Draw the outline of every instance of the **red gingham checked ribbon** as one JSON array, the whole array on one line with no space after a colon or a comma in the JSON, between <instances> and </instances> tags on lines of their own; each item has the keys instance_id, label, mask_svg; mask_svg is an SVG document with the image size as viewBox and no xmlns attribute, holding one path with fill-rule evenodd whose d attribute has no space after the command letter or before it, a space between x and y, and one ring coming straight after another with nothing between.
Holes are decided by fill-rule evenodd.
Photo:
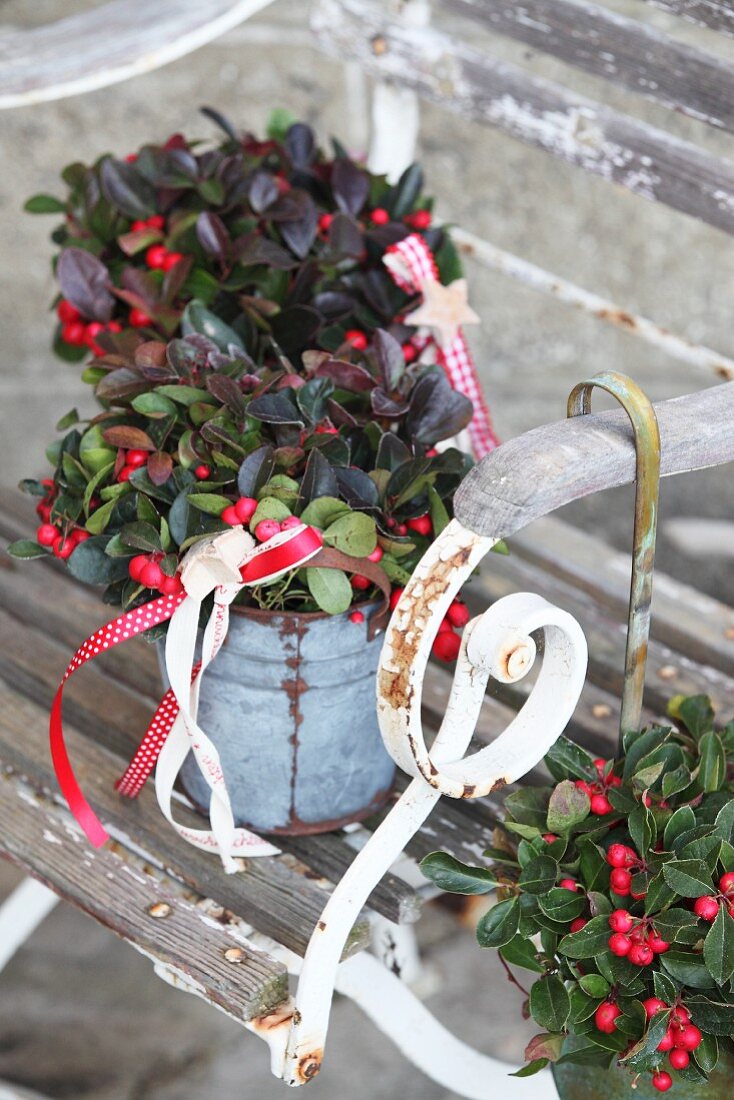
<instances>
[{"instance_id":1,"label":"red gingham checked ribbon","mask_svg":"<svg viewBox=\"0 0 734 1100\"><path fill-rule=\"evenodd\" d=\"M493 430L491 418L481 387L474 362L462 332L460 329L455 338L445 346L436 341L438 358L454 388L468 398L474 406L474 415L468 426L468 431L473 453L478 460L499 445L499 441ZM432 253L421 236L417 234L411 234L388 248L386 265L397 285L407 293L421 292L423 286L426 282L439 280L439 273ZM405 277L398 265L391 264L389 258L391 254L399 256L410 277Z\"/></svg>"}]
</instances>

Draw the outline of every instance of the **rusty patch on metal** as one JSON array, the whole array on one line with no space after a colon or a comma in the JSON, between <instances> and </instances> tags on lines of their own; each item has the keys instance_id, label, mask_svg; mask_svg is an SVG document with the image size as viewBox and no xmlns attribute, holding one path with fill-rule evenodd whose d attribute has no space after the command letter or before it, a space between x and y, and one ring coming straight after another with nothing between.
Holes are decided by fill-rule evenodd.
<instances>
[{"instance_id":1,"label":"rusty patch on metal","mask_svg":"<svg viewBox=\"0 0 734 1100\"><path fill-rule=\"evenodd\" d=\"M318 1050L303 1056L299 1061L296 1076L300 1081L305 1082L310 1080L317 1075L320 1070L323 1057L323 1050Z\"/></svg>"},{"instance_id":2,"label":"rusty patch on metal","mask_svg":"<svg viewBox=\"0 0 734 1100\"><path fill-rule=\"evenodd\" d=\"M596 311L596 316L600 319L612 322L620 325L633 331L637 328L637 322L634 316L624 310L618 309L613 309L603 308Z\"/></svg>"},{"instance_id":3,"label":"rusty patch on metal","mask_svg":"<svg viewBox=\"0 0 734 1100\"><path fill-rule=\"evenodd\" d=\"M464 784L462 797L466 798L470 798L473 796L476 789L476 785L472 784Z\"/></svg>"},{"instance_id":4,"label":"rusty patch on metal","mask_svg":"<svg viewBox=\"0 0 734 1100\"><path fill-rule=\"evenodd\" d=\"M396 630L391 633L391 644L392 648L391 663L397 666L398 671L388 670L381 664L378 674L380 696L394 709L409 708L415 691L410 683L410 672L416 657L420 642L420 633L413 631L409 641L405 631ZM456 551L450 558L436 562L430 573L422 582L422 592L420 597L412 596L409 588L403 598L407 604L412 603L413 618L422 613L429 618L433 604L444 594L455 571L463 567L471 557L471 547L465 546Z\"/></svg>"},{"instance_id":5,"label":"rusty patch on metal","mask_svg":"<svg viewBox=\"0 0 734 1100\"><path fill-rule=\"evenodd\" d=\"M507 786L508 782L505 778L498 778L494 783L490 789L489 793L493 793Z\"/></svg>"},{"instance_id":6,"label":"rusty patch on metal","mask_svg":"<svg viewBox=\"0 0 734 1100\"><path fill-rule=\"evenodd\" d=\"M270 1013L253 1019L248 1026L258 1033L267 1034L282 1028L289 1028L292 1020L295 1018L292 1010L290 1006L286 1004L283 1008L277 1009Z\"/></svg>"},{"instance_id":7,"label":"rusty patch on metal","mask_svg":"<svg viewBox=\"0 0 734 1100\"><path fill-rule=\"evenodd\" d=\"M327 926L325 921L324 921L320 919L317 924L317 928L318 927L320 931L325 931Z\"/></svg>"}]
</instances>

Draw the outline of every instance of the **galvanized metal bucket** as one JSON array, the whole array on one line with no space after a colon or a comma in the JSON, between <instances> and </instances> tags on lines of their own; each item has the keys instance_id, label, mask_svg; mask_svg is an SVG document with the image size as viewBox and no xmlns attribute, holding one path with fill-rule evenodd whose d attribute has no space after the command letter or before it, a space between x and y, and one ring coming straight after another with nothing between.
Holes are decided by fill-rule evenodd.
<instances>
[{"instance_id":1,"label":"galvanized metal bucket","mask_svg":"<svg viewBox=\"0 0 734 1100\"><path fill-rule=\"evenodd\" d=\"M396 767L383 746L376 717L375 679L383 635L368 641L367 624L377 605L364 605L365 622L357 624L344 615L274 613L233 607L227 640L202 680L198 720L219 751L236 823L262 833L289 835L324 832L367 817L389 797ZM210 791L190 753L179 775L186 794L203 813L209 804Z\"/></svg>"}]
</instances>

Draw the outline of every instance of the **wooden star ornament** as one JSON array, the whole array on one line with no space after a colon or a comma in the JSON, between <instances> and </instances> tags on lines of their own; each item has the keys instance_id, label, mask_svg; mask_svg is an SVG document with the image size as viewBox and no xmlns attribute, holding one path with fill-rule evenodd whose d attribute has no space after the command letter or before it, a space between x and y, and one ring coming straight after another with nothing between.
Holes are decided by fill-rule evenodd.
<instances>
[{"instance_id":1,"label":"wooden star ornament","mask_svg":"<svg viewBox=\"0 0 734 1100\"><path fill-rule=\"evenodd\" d=\"M450 345L456 337L461 326L465 324L475 324L480 322L480 318L468 304L468 288L466 279L461 278L445 286L436 280L427 281L422 285L423 304L404 318L407 324L432 328L439 344L443 347Z\"/></svg>"}]
</instances>

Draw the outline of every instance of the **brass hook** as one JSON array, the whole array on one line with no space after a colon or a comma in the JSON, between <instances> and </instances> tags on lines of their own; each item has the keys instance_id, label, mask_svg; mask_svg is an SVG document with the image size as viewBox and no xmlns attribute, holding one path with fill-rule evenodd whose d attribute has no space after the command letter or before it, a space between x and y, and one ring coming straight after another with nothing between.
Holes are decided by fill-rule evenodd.
<instances>
[{"instance_id":1,"label":"brass hook","mask_svg":"<svg viewBox=\"0 0 734 1100\"><path fill-rule=\"evenodd\" d=\"M623 733L640 728L649 634L660 476L660 434L653 405L638 385L624 374L609 371L600 373L574 387L568 399L567 416L572 417L591 413L591 390L597 386L612 395L623 407L632 424L636 454L636 488L631 587L620 721L619 750L621 755Z\"/></svg>"}]
</instances>

